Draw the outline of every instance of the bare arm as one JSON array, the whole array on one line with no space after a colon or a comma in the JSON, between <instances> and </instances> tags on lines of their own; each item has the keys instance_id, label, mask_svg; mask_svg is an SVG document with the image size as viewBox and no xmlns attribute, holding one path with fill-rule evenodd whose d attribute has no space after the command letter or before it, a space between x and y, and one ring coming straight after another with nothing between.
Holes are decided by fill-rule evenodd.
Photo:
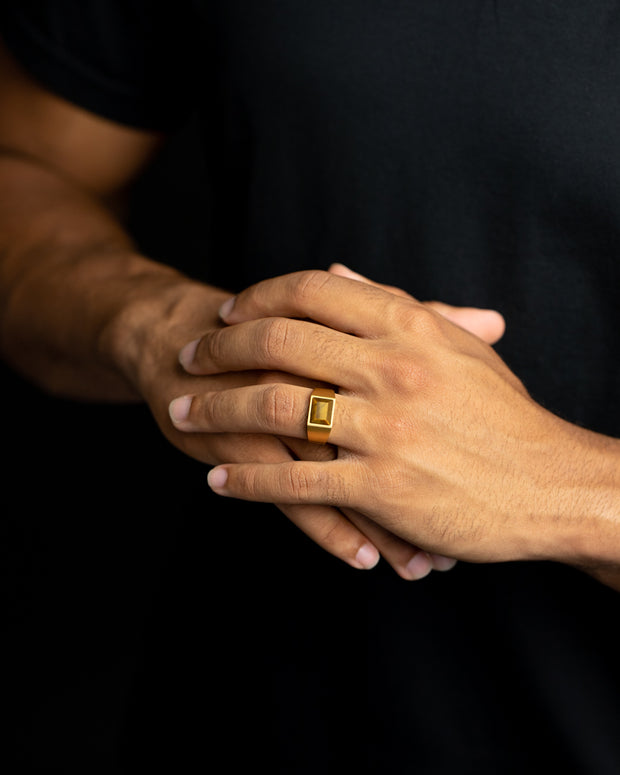
<instances>
[{"instance_id":1,"label":"bare arm","mask_svg":"<svg viewBox=\"0 0 620 775\"><path fill-rule=\"evenodd\" d=\"M123 127L95 116L45 91L28 77L5 51L0 54L0 341L0 355L16 369L50 393L78 398L112 401L145 400L168 441L199 461L212 465L225 460L279 462L291 460L291 449L280 439L260 435L184 434L173 426L168 410L173 397L202 390L216 391L264 380L287 379L283 374L221 374L209 379L185 374L177 359L183 345L222 325L217 310L228 294L216 288L188 279L174 269L141 256L109 206L147 164L164 139L158 135ZM357 568L372 567L380 557L373 542L403 577L414 578L418 549L374 526L357 527L338 510L324 506L281 507L282 512L320 546ZM315 454L302 444L295 454Z\"/></svg>"},{"instance_id":2,"label":"bare arm","mask_svg":"<svg viewBox=\"0 0 620 775\"><path fill-rule=\"evenodd\" d=\"M132 181L163 142L160 136L123 127L90 114L43 90L23 73L5 50L0 55L0 237L0 346L3 357L17 369L51 392L83 398L122 400L135 397L135 390L113 360L113 324L129 299L149 296L150 289L187 282L171 269L138 255L131 241L108 207L108 203Z\"/></svg>"}]
</instances>

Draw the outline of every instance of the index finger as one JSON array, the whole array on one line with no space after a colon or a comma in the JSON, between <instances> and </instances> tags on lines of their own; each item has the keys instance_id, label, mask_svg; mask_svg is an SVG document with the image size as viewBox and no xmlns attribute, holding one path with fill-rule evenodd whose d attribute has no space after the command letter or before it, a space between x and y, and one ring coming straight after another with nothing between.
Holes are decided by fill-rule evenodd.
<instances>
[{"instance_id":1,"label":"index finger","mask_svg":"<svg viewBox=\"0 0 620 775\"><path fill-rule=\"evenodd\" d=\"M403 298L375 285L367 284L319 270L308 270L285 275L260 282L243 291L236 297L225 302L220 309L220 315L225 322L231 324L259 318L278 316L284 317L307 318L340 331L364 338L380 336L395 328L395 314L400 314L404 305L422 307L418 301L412 298Z\"/></svg>"}]
</instances>

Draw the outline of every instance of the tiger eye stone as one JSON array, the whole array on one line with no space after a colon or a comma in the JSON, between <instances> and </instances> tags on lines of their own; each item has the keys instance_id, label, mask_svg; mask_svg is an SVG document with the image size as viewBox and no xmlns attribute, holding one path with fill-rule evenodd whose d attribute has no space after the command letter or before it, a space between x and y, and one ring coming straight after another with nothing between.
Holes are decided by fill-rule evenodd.
<instances>
[{"instance_id":1,"label":"tiger eye stone","mask_svg":"<svg viewBox=\"0 0 620 775\"><path fill-rule=\"evenodd\" d=\"M330 425L333 406L333 401L314 396L313 398L310 416L310 423L321 425Z\"/></svg>"}]
</instances>

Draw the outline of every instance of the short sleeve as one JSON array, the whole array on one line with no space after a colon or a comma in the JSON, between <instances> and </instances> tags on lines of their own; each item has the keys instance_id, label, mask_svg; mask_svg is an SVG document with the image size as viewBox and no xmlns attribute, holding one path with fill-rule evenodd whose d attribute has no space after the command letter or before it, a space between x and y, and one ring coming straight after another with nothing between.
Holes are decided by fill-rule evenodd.
<instances>
[{"instance_id":1,"label":"short sleeve","mask_svg":"<svg viewBox=\"0 0 620 775\"><path fill-rule=\"evenodd\" d=\"M8 48L26 71L46 88L71 102L108 119L137 128L167 130L175 127L191 112L200 42L197 21L190 2L165 3L142 0L4 0L0 6L0 32Z\"/></svg>"}]
</instances>

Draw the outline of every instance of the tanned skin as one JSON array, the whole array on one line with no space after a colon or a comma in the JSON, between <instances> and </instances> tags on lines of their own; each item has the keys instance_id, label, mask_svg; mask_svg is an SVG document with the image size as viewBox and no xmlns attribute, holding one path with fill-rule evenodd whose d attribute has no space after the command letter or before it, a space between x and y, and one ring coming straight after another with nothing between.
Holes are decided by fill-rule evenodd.
<instances>
[{"instance_id":1,"label":"tanned skin","mask_svg":"<svg viewBox=\"0 0 620 775\"><path fill-rule=\"evenodd\" d=\"M0 321L0 354L13 368L53 395L109 402L146 401L167 439L193 458L214 465L266 465L310 461L336 464L333 448L311 445L295 435L229 428L212 432L195 417L196 426L188 427L170 410L173 400L186 396L209 396L243 388L256 390L276 384L307 391L317 380L296 371L295 359L285 353L277 364L220 366L217 372L201 361L183 369L178 356L190 342L207 342L226 328L217 311L231 294L184 276L173 268L141 255L118 217L114 205L167 140L162 135L122 126L94 115L51 94L33 81L4 49L0 53ZM454 564L443 553L444 545L419 527L422 518L414 513L394 519L388 503L385 516L367 505L370 499L359 491L354 501L334 501L333 495L314 491L312 503L280 488L279 508L322 547L356 568L373 568L381 554L405 580L423 577L433 567L445 570ZM620 507L615 483L605 507L605 519L585 518L583 528L589 537L587 557L579 550L547 558L583 565L605 583L620 589L618 528L612 517ZM454 329L471 331L482 348L498 339L504 327L496 314L431 305L422 305ZM336 268L331 276L350 284L352 304L361 285L407 304L418 304L400 292L353 278ZM619 453L613 439L596 445L596 461L604 459L605 483L613 482ZM449 556L478 561L485 559L454 542L445 544ZM601 472L587 466L593 478L584 480L582 501L587 502L589 489L600 491ZM271 309L279 309L281 286L268 287ZM500 530L493 531L497 548L507 543ZM546 559L551 527L544 531ZM252 305L237 310L251 318ZM237 496L251 497L239 484ZM419 539L426 541L425 551L418 550ZM585 447L577 445L576 455L586 453ZM571 457L569 471L579 462ZM388 438L379 441L389 451ZM236 481L232 472L229 487Z\"/></svg>"}]
</instances>

